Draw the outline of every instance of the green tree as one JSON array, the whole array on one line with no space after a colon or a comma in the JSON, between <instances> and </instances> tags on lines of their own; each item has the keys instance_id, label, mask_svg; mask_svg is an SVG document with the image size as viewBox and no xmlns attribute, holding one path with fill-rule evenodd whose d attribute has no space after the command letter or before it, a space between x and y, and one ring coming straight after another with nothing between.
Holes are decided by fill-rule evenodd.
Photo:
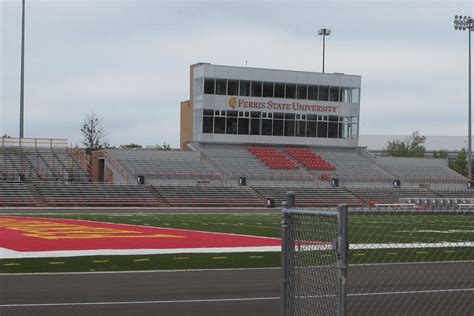
<instances>
[{"instance_id":1,"label":"green tree","mask_svg":"<svg viewBox=\"0 0 474 316\"><path fill-rule=\"evenodd\" d=\"M433 158L439 158L446 159L448 158L448 154L447 150L441 150L439 151L434 151L433 154Z\"/></svg>"},{"instance_id":2,"label":"green tree","mask_svg":"<svg viewBox=\"0 0 474 316\"><path fill-rule=\"evenodd\" d=\"M461 170L468 172L467 171L468 160L467 157L467 152L465 148L462 148L459 152L457 157L455 161L454 160L454 165Z\"/></svg>"},{"instance_id":3,"label":"green tree","mask_svg":"<svg viewBox=\"0 0 474 316\"><path fill-rule=\"evenodd\" d=\"M171 149L171 148L170 144L166 144L165 142L161 145L156 145L155 148L157 150L170 151Z\"/></svg>"},{"instance_id":4,"label":"green tree","mask_svg":"<svg viewBox=\"0 0 474 316\"><path fill-rule=\"evenodd\" d=\"M85 146L86 154L89 155L95 150L98 150L109 146L108 145L106 138L109 133L102 125L102 120L93 112L84 115L81 125L81 132L83 136L82 144Z\"/></svg>"},{"instance_id":5,"label":"green tree","mask_svg":"<svg viewBox=\"0 0 474 316\"><path fill-rule=\"evenodd\" d=\"M385 150L388 155L395 157L424 157L426 152L424 145L426 137L425 136L421 136L419 132L416 131L404 141L397 140L389 141Z\"/></svg>"}]
</instances>

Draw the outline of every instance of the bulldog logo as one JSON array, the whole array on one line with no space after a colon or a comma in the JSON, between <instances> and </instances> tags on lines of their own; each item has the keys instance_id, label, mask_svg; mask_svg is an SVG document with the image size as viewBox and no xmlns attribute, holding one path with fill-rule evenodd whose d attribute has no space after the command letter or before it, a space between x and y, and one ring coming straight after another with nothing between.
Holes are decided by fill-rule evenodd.
<instances>
[{"instance_id":1,"label":"bulldog logo","mask_svg":"<svg viewBox=\"0 0 474 316\"><path fill-rule=\"evenodd\" d=\"M229 100L229 102L228 102L230 107L233 109L235 109L237 102L236 98L235 97L231 97Z\"/></svg>"}]
</instances>

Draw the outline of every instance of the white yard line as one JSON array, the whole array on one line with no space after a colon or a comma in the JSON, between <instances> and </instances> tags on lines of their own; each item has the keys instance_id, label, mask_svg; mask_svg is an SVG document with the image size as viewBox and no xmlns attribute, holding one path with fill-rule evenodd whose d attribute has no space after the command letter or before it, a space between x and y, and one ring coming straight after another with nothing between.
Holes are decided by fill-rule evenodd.
<instances>
[{"instance_id":1,"label":"white yard line","mask_svg":"<svg viewBox=\"0 0 474 316\"><path fill-rule=\"evenodd\" d=\"M84 250L45 251L31 251L25 252L15 251L4 248L0 248L0 259L34 258L65 257L88 256L122 255L144 255L167 254L201 253L233 253L256 252L277 252L281 251L281 246L259 246L257 247L236 247L214 248L185 248L163 249L106 249Z\"/></svg>"},{"instance_id":2,"label":"white yard line","mask_svg":"<svg viewBox=\"0 0 474 316\"><path fill-rule=\"evenodd\" d=\"M42 251L30 251L22 252L0 247L0 259L34 258L90 256L115 255L144 255L167 254L216 253L233 253L256 252L281 252L281 246L258 246L256 247L220 247L198 248L183 248L161 249L105 249L83 250ZM386 243L380 244L376 243L366 244L350 244L350 250L383 249L387 250L400 249L440 248L465 248L474 247L474 242L440 242L436 243ZM296 251L323 251L332 249L332 243L320 243L313 245L302 245L296 246Z\"/></svg>"}]
</instances>

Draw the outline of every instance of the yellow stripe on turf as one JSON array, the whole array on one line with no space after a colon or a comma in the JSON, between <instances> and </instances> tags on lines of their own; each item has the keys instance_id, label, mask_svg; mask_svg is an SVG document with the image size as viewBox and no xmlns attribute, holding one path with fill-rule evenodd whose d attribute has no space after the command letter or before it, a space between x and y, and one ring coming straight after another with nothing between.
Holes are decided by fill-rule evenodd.
<instances>
[{"instance_id":1,"label":"yellow stripe on turf","mask_svg":"<svg viewBox=\"0 0 474 316\"><path fill-rule=\"evenodd\" d=\"M190 258L188 257L176 257L173 259L178 260L187 260Z\"/></svg>"},{"instance_id":2,"label":"yellow stripe on turf","mask_svg":"<svg viewBox=\"0 0 474 316\"><path fill-rule=\"evenodd\" d=\"M17 266L22 264L19 263L7 263L3 264L3 266Z\"/></svg>"},{"instance_id":3,"label":"yellow stripe on turf","mask_svg":"<svg viewBox=\"0 0 474 316\"><path fill-rule=\"evenodd\" d=\"M420 254L425 254L430 252L424 251L419 251L415 253Z\"/></svg>"},{"instance_id":4,"label":"yellow stripe on turf","mask_svg":"<svg viewBox=\"0 0 474 316\"><path fill-rule=\"evenodd\" d=\"M250 259L260 259L264 258L264 256L249 256Z\"/></svg>"},{"instance_id":5,"label":"yellow stripe on turf","mask_svg":"<svg viewBox=\"0 0 474 316\"><path fill-rule=\"evenodd\" d=\"M105 263L109 262L109 260L93 260L93 263Z\"/></svg>"},{"instance_id":6,"label":"yellow stripe on turf","mask_svg":"<svg viewBox=\"0 0 474 316\"><path fill-rule=\"evenodd\" d=\"M149 261L149 259L145 258L143 259L135 259L132 261L139 262Z\"/></svg>"},{"instance_id":7,"label":"yellow stripe on turf","mask_svg":"<svg viewBox=\"0 0 474 316\"><path fill-rule=\"evenodd\" d=\"M65 264L65 262L49 262L50 265L56 265Z\"/></svg>"},{"instance_id":8,"label":"yellow stripe on turf","mask_svg":"<svg viewBox=\"0 0 474 316\"><path fill-rule=\"evenodd\" d=\"M222 257L212 257L212 259L217 260L221 260L229 258L225 256L220 256Z\"/></svg>"},{"instance_id":9,"label":"yellow stripe on turf","mask_svg":"<svg viewBox=\"0 0 474 316\"><path fill-rule=\"evenodd\" d=\"M357 256L363 256L366 254L364 253L355 253L352 255Z\"/></svg>"},{"instance_id":10,"label":"yellow stripe on turf","mask_svg":"<svg viewBox=\"0 0 474 316\"><path fill-rule=\"evenodd\" d=\"M387 255L396 255L399 253L397 252L391 252L387 253Z\"/></svg>"}]
</instances>

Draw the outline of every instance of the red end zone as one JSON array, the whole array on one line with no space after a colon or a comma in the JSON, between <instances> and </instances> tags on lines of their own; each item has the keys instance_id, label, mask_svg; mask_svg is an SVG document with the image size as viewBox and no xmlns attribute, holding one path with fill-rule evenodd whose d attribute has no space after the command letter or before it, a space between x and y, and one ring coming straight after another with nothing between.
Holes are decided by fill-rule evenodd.
<instances>
[{"instance_id":1,"label":"red end zone","mask_svg":"<svg viewBox=\"0 0 474 316\"><path fill-rule=\"evenodd\" d=\"M89 221L9 216L0 216L0 247L19 252L84 250L92 250L109 249L113 250L124 249L178 249L201 248L264 247L280 246L280 240L276 238L259 237L239 235L153 227L147 227L123 224L115 224Z\"/></svg>"}]
</instances>

